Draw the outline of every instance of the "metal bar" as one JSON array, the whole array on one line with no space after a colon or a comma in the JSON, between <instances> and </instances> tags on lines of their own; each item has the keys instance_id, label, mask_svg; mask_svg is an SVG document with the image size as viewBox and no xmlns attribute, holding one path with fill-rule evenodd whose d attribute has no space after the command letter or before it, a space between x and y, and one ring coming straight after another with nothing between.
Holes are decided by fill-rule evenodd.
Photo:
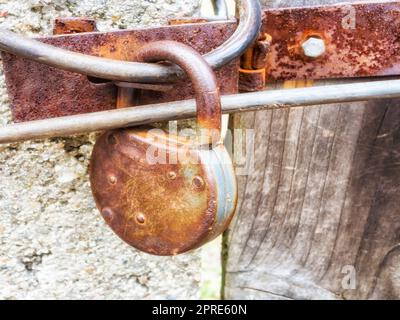
<instances>
[{"instance_id":1,"label":"metal bar","mask_svg":"<svg viewBox=\"0 0 400 320\"><path fill-rule=\"evenodd\" d=\"M7 30L0 29L0 50L6 51L10 53L58 68L95 77L119 81L149 83L169 82L185 76L184 72L178 67L169 67L153 64L127 62L91 56L77 53L45 44L39 41L21 36ZM261 27L261 8L259 0L241 0L240 22L237 29L233 35L222 45L204 56L209 65L215 70L228 63L243 53L257 38Z\"/></svg>"},{"instance_id":2,"label":"metal bar","mask_svg":"<svg viewBox=\"0 0 400 320\"><path fill-rule=\"evenodd\" d=\"M0 143L8 143L34 139L72 135L102 130L108 130L123 127L130 127L157 122L190 118L195 117L196 113L195 99L176 102L159 104L130 108L126 108L80 115L35 121L10 125L0 128ZM400 98L400 80L379 81L358 83L283 90L274 90L252 93L231 95L222 97L222 111L227 114L231 113L273 109L282 109L294 107L343 102L365 101L371 99Z\"/></svg>"}]
</instances>

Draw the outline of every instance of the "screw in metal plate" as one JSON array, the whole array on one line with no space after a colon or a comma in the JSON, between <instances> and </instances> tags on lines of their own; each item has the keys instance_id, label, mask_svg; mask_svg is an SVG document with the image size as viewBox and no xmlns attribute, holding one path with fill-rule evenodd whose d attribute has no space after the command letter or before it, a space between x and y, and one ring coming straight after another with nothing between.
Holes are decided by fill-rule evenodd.
<instances>
[{"instance_id":1,"label":"screw in metal plate","mask_svg":"<svg viewBox=\"0 0 400 320\"><path fill-rule=\"evenodd\" d=\"M316 37L311 37L302 43L303 52L304 51L304 56L311 58L317 58L322 56L326 51L326 47L325 42L323 39Z\"/></svg>"}]
</instances>

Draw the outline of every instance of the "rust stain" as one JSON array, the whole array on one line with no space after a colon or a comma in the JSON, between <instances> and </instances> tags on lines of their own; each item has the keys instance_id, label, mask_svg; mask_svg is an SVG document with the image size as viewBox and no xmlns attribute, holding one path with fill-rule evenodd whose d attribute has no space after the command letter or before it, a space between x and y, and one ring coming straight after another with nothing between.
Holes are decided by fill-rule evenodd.
<instances>
[{"instance_id":1,"label":"rust stain","mask_svg":"<svg viewBox=\"0 0 400 320\"><path fill-rule=\"evenodd\" d=\"M263 69L252 70L246 69L242 69L242 67L239 71L239 91L242 92L252 92L259 91L264 89L266 84L266 72L265 68Z\"/></svg>"},{"instance_id":2,"label":"rust stain","mask_svg":"<svg viewBox=\"0 0 400 320\"><path fill-rule=\"evenodd\" d=\"M94 19L86 18L57 18L54 23L53 32L54 35L70 34L79 33L89 32L93 32L97 31L96 21Z\"/></svg>"}]
</instances>

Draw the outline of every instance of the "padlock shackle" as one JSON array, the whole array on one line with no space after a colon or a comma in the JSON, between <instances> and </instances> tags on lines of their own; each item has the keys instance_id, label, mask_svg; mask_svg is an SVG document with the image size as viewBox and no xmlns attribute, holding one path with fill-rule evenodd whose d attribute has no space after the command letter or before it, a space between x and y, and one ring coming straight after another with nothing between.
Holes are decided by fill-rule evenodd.
<instances>
[{"instance_id":1,"label":"padlock shackle","mask_svg":"<svg viewBox=\"0 0 400 320\"><path fill-rule=\"evenodd\" d=\"M202 136L207 136L210 143L215 143L219 141L221 136L221 123L222 119L221 100L220 93L215 74L204 58L196 51L192 48L184 44L178 42L166 40L149 43L137 51L137 61L148 62L155 62L166 61L175 63L185 71L188 77L192 82L195 93L195 97L197 108L197 118L198 128L201 130Z\"/></svg>"}]
</instances>

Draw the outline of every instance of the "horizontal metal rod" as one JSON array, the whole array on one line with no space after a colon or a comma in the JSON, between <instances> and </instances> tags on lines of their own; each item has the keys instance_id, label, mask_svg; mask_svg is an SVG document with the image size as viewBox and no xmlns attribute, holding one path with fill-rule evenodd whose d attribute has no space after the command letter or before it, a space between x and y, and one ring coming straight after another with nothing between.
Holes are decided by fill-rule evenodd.
<instances>
[{"instance_id":1,"label":"horizontal metal rod","mask_svg":"<svg viewBox=\"0 0 400 320\"><path fill-rule=\"evenodd\" d=\"M8 143L34 139L72 135L102 130L107 130L124 127L129 127L158 122L191 118L195 117L196 107L194 99L183 101L135 107L64 117L42 120L10 125L0 128L0 143ZM222 97L222 109L225 114L258 110L278 109L344 102L363 101L373 99L400 98L400 80L386 80L369 82L324 86L296 89L274 90L232 95Z\"/></svg>"},{"instance_id":2,"label":"horizontal metal rod","mask_svg":"<svg viewBox=\"0 0 400 320\"><path fill-rule=\"evenodd\" d=\"M95 77L118 81L146 83L158 83L169 82L185 76L184 72L180 68L173 66L168 67L155 64L150 64L115 60L91 56L74 52L43 43L39 41L21 36L13 32L4 29L0 29L0 50L8 52L29 59L54 67ZM261 8L259 0L241 0L241 8L239 24L234 34L222 45L204 56L209 65L214 69L218 69L241 55L258 37L261 26Z\"/></svg>"}]
</instances>

